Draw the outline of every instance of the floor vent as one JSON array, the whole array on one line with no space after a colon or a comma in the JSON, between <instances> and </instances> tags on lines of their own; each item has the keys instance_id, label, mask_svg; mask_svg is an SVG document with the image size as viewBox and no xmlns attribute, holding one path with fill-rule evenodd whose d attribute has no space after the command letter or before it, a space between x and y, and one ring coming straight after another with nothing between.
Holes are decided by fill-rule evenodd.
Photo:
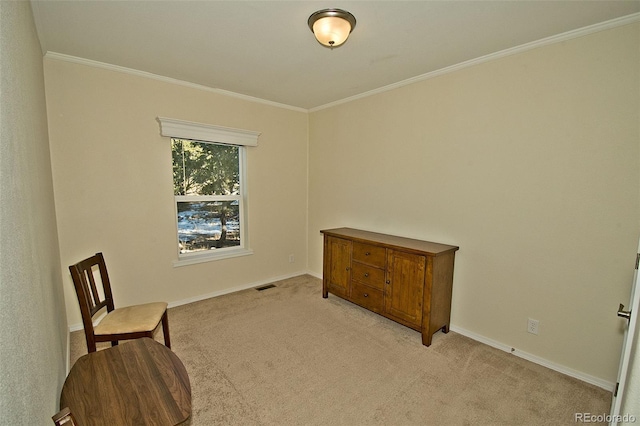
<instances>
[{"instance_id":1,"label":"floor vent","mask_svg":"<svg viewBox=\"0 0 640 426\"><path fill-rule=\"evenodd\" d=\"M256 287L256 290L261 291L277 287L273 284L269 284L261 287Z\"/></svg>"}]
</instances>

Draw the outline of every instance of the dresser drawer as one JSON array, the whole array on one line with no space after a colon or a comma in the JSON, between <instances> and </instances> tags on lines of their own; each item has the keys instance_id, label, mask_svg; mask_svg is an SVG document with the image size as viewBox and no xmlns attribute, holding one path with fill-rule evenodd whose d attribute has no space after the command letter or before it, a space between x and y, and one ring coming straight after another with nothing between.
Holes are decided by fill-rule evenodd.
<instances>
[{"instance_id":1,"label":"dresser drawer","mask_svg":"<svg viewBox=\"0 0 640 426\"><path fill-rule=\"evenodd\" d=\"M353 260L363 263L381 268L385 268L386 258L386 249L382 247L363 243L355 242L353 244L352 254Z\"/></svg>"},{"instance_id":2,"label":"dresser drawer","mask_svg":"<svg viewBox=\"0 0 640 426\"><path fill-rule=\"evenodd\" d=\"M354 261L352 264L351 273L351 277L352 279L376 288L384 290L385 270L375 267Z\"/></svg>"},{"instance_id":3,"label":"dresser drawer","mask_svg":"<svg viewBox=\"0 0 640 426\"><path fill-rule=\"evenodd\" d=\"M383 308L383 294L382 290L379 290L354 281L352 281L351 290L351 300L359 305L375 312L382 312Z\"/></svg>"}]
</instances>

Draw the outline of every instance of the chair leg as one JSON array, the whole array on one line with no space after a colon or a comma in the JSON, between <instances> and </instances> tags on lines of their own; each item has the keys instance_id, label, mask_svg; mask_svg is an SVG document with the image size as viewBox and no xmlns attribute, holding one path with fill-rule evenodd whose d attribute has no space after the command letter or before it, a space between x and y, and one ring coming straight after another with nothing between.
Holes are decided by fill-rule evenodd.
<instances>
[{"instance_id":1,"label":"chair leg","mask_svg":"<svg viewBox=\"0 0 640 426\"><path fill-rule=\"evenodd\" d=\"M162 325L164 337L165 345L166 347L171 348L170 337L169 331L168 316L167 312L166 310L162 318Z\"/></svg>"},{"instance_id":2,"label":"chair leg","mask_svg":"<svg viewBox=\"0 0 640 426\"><path fill-rule=\"evenodd\" d=\"M89 353L96 352L96 344L95 340L92 335L86 334L85 333L87 345L87 352Z\"/></svg>"}]
</instances>

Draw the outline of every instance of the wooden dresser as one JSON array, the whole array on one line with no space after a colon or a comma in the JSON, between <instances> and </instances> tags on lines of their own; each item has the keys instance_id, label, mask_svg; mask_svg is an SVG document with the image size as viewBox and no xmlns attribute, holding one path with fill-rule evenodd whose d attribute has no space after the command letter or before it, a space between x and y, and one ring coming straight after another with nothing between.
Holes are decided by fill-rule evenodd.
<instances>
[{"instance_id":1,"label":"wooden dresser","mask_svg":"<svg viewBox=\"0 0 640 426\"><path fill-rule=\"evenodd\" d=\"M432 335L440 329L445 333L449 331L455 251L460 247L347 228L321 230L324 235L323 297L327 298L329 292L422 333L422 343L427 346L431 345Z\"/></svg>"}]
</instances>

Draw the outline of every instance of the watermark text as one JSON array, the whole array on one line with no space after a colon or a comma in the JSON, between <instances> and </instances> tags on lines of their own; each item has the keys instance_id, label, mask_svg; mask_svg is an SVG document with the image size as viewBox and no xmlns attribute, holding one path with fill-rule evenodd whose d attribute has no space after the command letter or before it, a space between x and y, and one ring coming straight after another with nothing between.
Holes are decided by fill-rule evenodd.
<instances>
[{"instance_id":1,"label":"watermark text","mask_svg":"<svg viewBox=\"0 0 640 426\"><path fill-rule=\"evenodd\" d=\"M583 413L574 413L574 421L577 423L604 423L602 422L618 424L619 423L636 423L636 416L629 414L617 415L605 414Z\"/></svg>"}]
</instances>

